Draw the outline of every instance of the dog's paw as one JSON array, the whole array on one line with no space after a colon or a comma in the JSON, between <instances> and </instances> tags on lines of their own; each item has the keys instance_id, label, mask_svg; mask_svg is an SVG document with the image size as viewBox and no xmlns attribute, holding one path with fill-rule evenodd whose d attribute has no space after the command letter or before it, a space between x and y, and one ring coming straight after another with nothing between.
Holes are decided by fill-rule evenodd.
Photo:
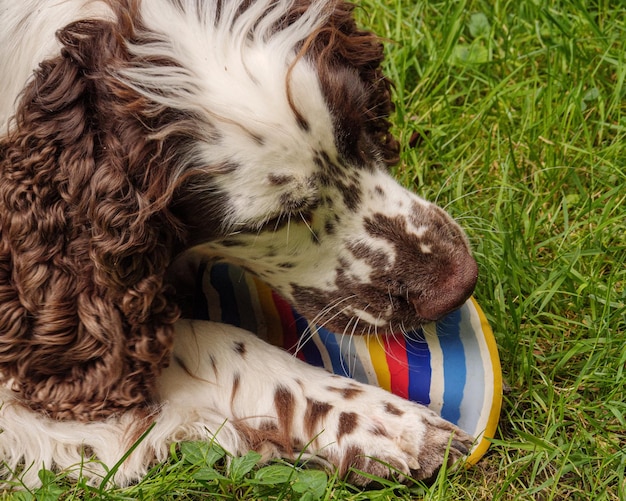
<instances>
[{"instance_id":1,"label":"dog's paw","mask_svg":"<svg viewBox=\"0 0 626 501\"><path fill-rule=\"evenodd\" d=\"M343 391L344 396L352 393L351 397L335 403L334 410L327 415L325 431L314 441L319 445L334 437L334 442L320 449L317 453L335 466L341 475L354 484L363 485L371 482L373 477L387 478L391 476L426 481L433 478L444 464L448 467L470 452L474 438L425 407L392 395L380 389L350 382L350 388Z\"/></svg>"}]
</instances>

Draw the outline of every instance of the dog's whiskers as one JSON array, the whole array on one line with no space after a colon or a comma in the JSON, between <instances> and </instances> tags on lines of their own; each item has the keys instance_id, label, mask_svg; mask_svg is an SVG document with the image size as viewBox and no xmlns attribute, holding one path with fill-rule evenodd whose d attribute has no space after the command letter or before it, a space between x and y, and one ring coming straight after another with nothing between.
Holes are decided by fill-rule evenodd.
<instances>
[{"instance_id":1,"label":"dog's whiskers","mask_svg":"<svg viewBox=\"0 0 626 501\"><path fill-rule=\"evenodd\" d=\"M312 228L307 220L303 212L298 212L302 220L316 241L317 242L319 243L319 238L317 234Z\"/></svg>"},{"instance_id":2,"label":"dog's whiskers","mask_svg":"<svg viewBox=\"0 0 626 501\"><path fill-rule=\"evenodd\" d=\"M341 304L354 298L356 296L352 295L337 300L332 304L328 305L319 312L309 321L308 325L300 336L294 348L294 354L299 353L303 346L313 338L317 332L317 327L323 327L339 315L346 311L347 306L338 310L329 318L324 318L327 314L331 313Z\"/></svg>"}]
</instances>

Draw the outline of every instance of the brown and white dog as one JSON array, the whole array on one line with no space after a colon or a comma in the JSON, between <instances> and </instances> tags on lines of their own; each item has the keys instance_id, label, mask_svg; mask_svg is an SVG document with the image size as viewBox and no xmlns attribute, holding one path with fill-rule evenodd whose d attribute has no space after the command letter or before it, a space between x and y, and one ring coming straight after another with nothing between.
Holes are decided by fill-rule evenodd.
<instances>
[{"instance_id":1,"label":"brown and white dog","mask_svg":"<svg viewBox=\"0 0 626 501\"><path fill-rule=\"evenodd\" d=\"M381 74L382 47L376 36L355 27L351 6L339 0L0 0L0 456L9 479L18 469L25 485L36 485L38 468L66 469L82 464L81 472L96 479L105 472L100 463L113 466L152 423L154 427L118 471L114 480L121 485L138 480L154 462L165 458L173 441L214 439L234 455L255 449L267 457L311 457L362 484L368 481L350 468L387 477L391 468L418 479L429 478L443 462L448 448L451 462L468 451L473 439L420 405L309 366L237 328L221 324L179 319L194 261L207 257L232 262L258 275L317 323L347 334L400 332L438 318L462 304L472 292L478 272L463 232L445 212L397 185L387 170L398 158L398 143L390 133L390 83Z\"/></svg>"}]
</instances>

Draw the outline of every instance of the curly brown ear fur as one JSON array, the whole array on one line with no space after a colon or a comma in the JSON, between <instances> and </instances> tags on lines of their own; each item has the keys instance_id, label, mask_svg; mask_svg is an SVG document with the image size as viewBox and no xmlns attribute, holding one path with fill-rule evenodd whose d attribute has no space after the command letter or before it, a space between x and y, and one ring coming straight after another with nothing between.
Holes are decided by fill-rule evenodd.
<instances>
[{"instance_id":1,"label":"curly brown ear fur","mask_svg":"<svg viewBox=\"0 0 626 501\"><path fill-rule=\"evenodd\" d=\"M57 33L63 48L60 56L42 63L22 97L12 131L0 144L0 374L28 405L57 418L96 419L130 407L149 405L156 377L168 361L172 340L172 325L179 313L170 301L162 279L179 226L167 207L175 187L172 147L180 148L186 121L171 110L150 103L118 80L115 72L129 62L118 25L102 21L80 21Z\"/></svg>"},{"instance_id":2,"label":"curly brown ear fur","mask_svg":"<svg viewBox=\"0 0 626 501\"><path fill-rule=\"evenodd\" d=\"M339 146L348 149L341 152L348 156L367 157L370 152L366 141L371 139L382 153L382 159L388 166L399 162L399 142L390 132L391 124L388 119L394 108L391 98L391 82L383 75L381 64L384 58L383 46L380 40L375 34L358 28L353 16L354 5L341 1L337 1L326 25L307 40L304 45L304 51L316 62L319 76L326 99L335 116L338 132L344 144Z\"/></svg>"}]
</instances>

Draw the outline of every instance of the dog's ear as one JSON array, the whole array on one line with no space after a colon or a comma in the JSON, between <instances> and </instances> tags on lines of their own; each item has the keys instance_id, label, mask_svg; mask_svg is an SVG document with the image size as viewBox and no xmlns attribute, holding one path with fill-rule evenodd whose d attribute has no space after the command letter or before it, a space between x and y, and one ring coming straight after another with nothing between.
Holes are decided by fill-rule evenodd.
<instances>
[{"instance_id":1,"label":"dog's ear","mask_svg":"<svg viewBox=\"0 0 626 501\"><path fill-rule=\"evenodd\" d=\"M58 32L62 54L43 62L24 91L8 136L0 144L0 373L26 403L57 418L94 419L131 407L149 404L157 376L168 361L172 342L172 325L178 313L167 294L162 278L180 227L167 208L175 187L174 147L183 140L176 136L184 120L175 120L174 112L149 103L117 76L129 59L124 40L131 38L133 33L120 34L118 25L102 21L80 21Z\"/></svg>"},{"instance_id":2,"label":"dog's ear","mask_svg":"<svg viewBox=\"0 0 626 501\"><path fill-rule=\"evenodd\" d=\"M367 149L367 145L357 143L364 139L372 142L387 165L393 165L399 161L399 143L392 133L389 116L394 110L391 94L392 83L383 74L381 64L384 58L383 46L379 37L372 33L358 28L353 16L354 5L340 0L335 3L326 25L316 32L305 43L308 53L316 63L323 91L330 107L334 112L337 128L348 137L344 138L349 154L360 155L358 150Z\"/></svg>"}]
</instances>

